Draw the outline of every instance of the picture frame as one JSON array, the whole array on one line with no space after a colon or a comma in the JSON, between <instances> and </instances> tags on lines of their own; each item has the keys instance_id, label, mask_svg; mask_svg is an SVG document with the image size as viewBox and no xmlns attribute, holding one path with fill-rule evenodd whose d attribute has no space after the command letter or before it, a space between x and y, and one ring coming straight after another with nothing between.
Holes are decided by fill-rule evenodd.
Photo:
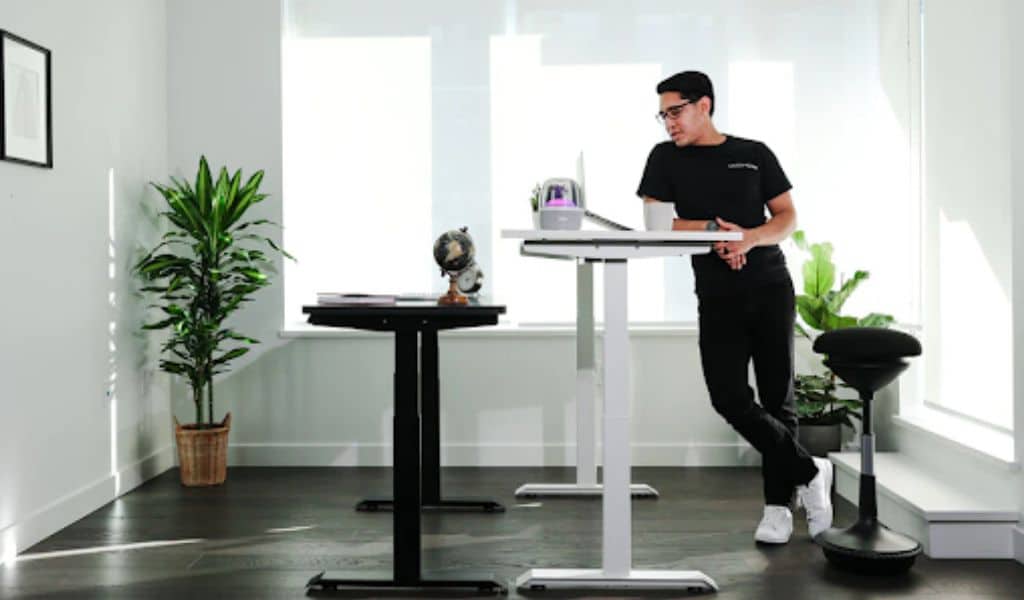
<instances>
[{"instance_id":1,"label":"picture frame","mask_svg":"<svg viewBox=\"0 0 1024 600\"><path fill-rule=\"evenodd\" d=\"M52 94L51 81L51 51L5 30L0 30L0 160L44 168L53 168Z\"/></svg>"}]
</instances>

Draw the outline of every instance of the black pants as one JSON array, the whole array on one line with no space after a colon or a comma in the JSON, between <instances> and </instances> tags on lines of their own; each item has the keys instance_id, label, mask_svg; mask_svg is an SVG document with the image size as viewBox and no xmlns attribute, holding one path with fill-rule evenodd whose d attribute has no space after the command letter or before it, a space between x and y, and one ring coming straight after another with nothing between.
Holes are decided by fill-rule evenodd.
<instances>
[{"instance_id":1,"label":"black pants","mask_svg":"<svg viewBox=\"0 0 1024 600\"><path fill-rule=\"evenodd\" d=\"M699 298L699 343L704 376L713 406L739 434L761 453L765 502L769 505L789 505L796 485L807 484L818 472L810 456L795 439L798 424L793 395L793 355L795 300L792 282L786 281L756 288L742 294L721 297L704 295ZM760 404L754 403L754 393L748 382L748 365L753 359Z\"/></svg>"}]
</instances>

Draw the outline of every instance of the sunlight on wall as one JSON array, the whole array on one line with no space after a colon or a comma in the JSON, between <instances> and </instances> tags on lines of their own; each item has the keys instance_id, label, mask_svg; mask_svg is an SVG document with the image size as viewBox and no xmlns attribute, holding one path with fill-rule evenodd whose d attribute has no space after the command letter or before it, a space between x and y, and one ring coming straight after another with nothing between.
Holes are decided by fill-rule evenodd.
<instances>
[{"instance_id":1,"label":"sunlight on wall","mask_svg":"<svg viewBox=\"0 0 1024 600\"><path fill-rule=\"evenodd\" d=\"M431 49L429 37L298 39L285 37L283 54L284 244L295 256L303 257L298 262L286 261L286 319L301 314L301 305L313 302L317 291L397 293L428 290L435 274L430 251L433 240L431 229ZM409 248L421 248L423 253L410 258ZM410 289L395 289L396 281Z\"/></svg>"},{"instance_id":2,"label":"sunlight on wall","mask_svg":"<svg viewBox=\"0 0 1024 600\"><path fill-rule=\"evenodd\" d=\"M1007 430L1012 429L1012 403L1002 400L1012 398L1012 337L1009 333L1012 322L1011 302L986 256L983 247L969 223L949 219L945 212L939 211L939 263L944 276L938 277L939 295L938 325L929 335L930 348L941 355L930 358L947 368L939 369L935 401L939 405L986 421Z\"/></svg>"},{"instance_id":3,"label":"sunlight on wall","mask_svg":"<svg viewBox=\"0 0 1024 600\"><path fill-rule=\"evenodd\" d=\"M529 314L528 320L575 321L575 263L521 257L517 241L499 239L502 228L532 228L529 198L533 185L551 177L575 177L577 156L584 151L587 204L592 211L633 227L642 227L642 205L634 193L650 148L665 137L651 116L658 110L652 84L662 75L659 64L627 64L549 65L541 59L543 35L492 36L490 69L492 156L492 235L495 239L493 291L508 307L509 318L516 321ZM643 285L630 285L629 312L634 320L664 320L664 259L648 259L629 263L630 281ZM595 315L603 315L603 304L600 292L595 297ZM595 269L595 290L603 289L601 269Z\"/></svg>"},{"instance_id":4,"label":"sunlight on wall","mask_svg":"<svg viewBox=\"0 0 1024 600\"><path fill-rule=\"evenodd\" d=\"M0 540L0 565L11 564L16 560L17 554L17 548L14 530L12 526L3 532L2 540Z\"/></svg>"},{"instance_id":5,"label":"sunlight on wall","mask_svg":"<svg viewBox=\"0 0 1024 600\"><path fill-rule=\"evenodd\" d=\"M116 322L113 318L108 324L108 340L109 364L108 387L107 393L109 405L110 447L110 473L114 478L115 496L119 496L121 487L118 465L118 411L117 388L117 365ZM112 314L116 314L118 307L116 291L116 209L115 176L114 168L109 168L108 173L108 271L111 289L108 295L108 303Z\"/></svg>"}]
</instances>

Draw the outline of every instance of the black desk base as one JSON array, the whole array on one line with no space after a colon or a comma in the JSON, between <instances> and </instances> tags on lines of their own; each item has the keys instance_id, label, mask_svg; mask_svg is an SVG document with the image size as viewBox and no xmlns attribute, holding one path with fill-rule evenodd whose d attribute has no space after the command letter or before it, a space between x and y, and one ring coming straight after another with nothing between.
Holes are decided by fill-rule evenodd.
<instances>
[{"instance_id":1,"label":"black desk base","mask_svg":"<svg viewBox=\"0 0 1024 600\"><path fill-rule=\"evenodd\" d=\"M483 498L446 498L438 502L424 501L421 506L421 510L425 512L477 512L494 513L505 512L505 507L497 501ZM366 512L389 511L393 510L393 500L389 498L371 498L360 501L356 506L357 511Z\"/></svg>"},{"instance_id":2,"label":"black desk base","mask_svg":"<svg viewBox=\"0 0 1024 600\"><path fill-rule=\"evenodd\" d=\"M419 577L401 581L391 578L366 578L366 573L322 572L309 580L306 586L307 590L324 591L336 591L342 589L377 588L421 590L432 589L453 589L470 588L478 591L504 594L507 593L507 587L494 580L490 574L469 574L462 576L433 579Z\"/></svg>"},{"instance_id":3,"label":"black desk base","mask_svg":"<svg viewBox=\"0 0 1024 600\"><path fill-rule=\"evenodd\" d=\"M440 464L440 419L439 398L440 394L438 332L432 329L422 329L421 334L420 363L421 377L417 384L420 390L421 448L421 458L422 486L421 505L423 512L469 512L500 513L505 512L505 507L496 501L484 498L442 498ZM389 511L393 510L393 500L389 498L370 498L359 501L356 511L366 512Z\"/></svg>"},{"instance_id":4,"label":"black desk base","mask_svg":"<svg viewBox=\"0 0 1024 600\"><path fill-rule=\"evenodd\" d=\"M505 313L504 306L475 304L459 307L440 306L435 303L400 303L395 306L363 306L347 307L307 306L303 308L311 324L395 332L395 352L393 443L393 500L386 503L393 508L393 572L375 578L366 572L318 574L306 583L307 593L318 590L403 588L420 589L467 588L485 592L506 592L506 587L488 576L471 576L467 573L436 578L424 578L421 568L421 510L424 504L434 504L446 509L451 501L442 500L440 486L439 393L437 346L437 330L498 324L498 315ZM417 349L419 336L423 336L422 355ZM371 501L371 505L382 507L382 503Z\"/></svg>"}]
</instances>

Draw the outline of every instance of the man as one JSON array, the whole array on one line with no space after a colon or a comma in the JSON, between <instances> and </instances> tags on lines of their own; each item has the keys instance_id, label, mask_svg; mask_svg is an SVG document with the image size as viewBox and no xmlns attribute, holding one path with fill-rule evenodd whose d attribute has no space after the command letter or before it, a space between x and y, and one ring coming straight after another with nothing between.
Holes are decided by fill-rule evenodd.
<instances>
[{"instance_id":1,"label":"man","mask_svg":"<svg viewBox=\"0 0 1024 600\"><path fill-rule=\"evenodd\" d=\"M793 286L779 244L795 229L796 213L789 191L792 187L771 150L761 142L721 134L712 124L716 100L711 81L703 72L687 71L673 75L657 85L661 108L658 114L672 140L656 145L649 155L637 194L647 202L674 202L678 218L673 221L673 230L742 232L742 240L716 243L712 252L692 256L699 310L699 344L705 381L715 410L762 455L765 509L754 536L757 542L779 544L788 542L793 529L790 505L795 490L806 512L812 538L832 525L831 491L832 467L828 460L809 456L796 439L797 423L793 395L793 353L795 302ZM752 358L760 403L755 403L746 375Z\"/></svg>"}]
</instances>

